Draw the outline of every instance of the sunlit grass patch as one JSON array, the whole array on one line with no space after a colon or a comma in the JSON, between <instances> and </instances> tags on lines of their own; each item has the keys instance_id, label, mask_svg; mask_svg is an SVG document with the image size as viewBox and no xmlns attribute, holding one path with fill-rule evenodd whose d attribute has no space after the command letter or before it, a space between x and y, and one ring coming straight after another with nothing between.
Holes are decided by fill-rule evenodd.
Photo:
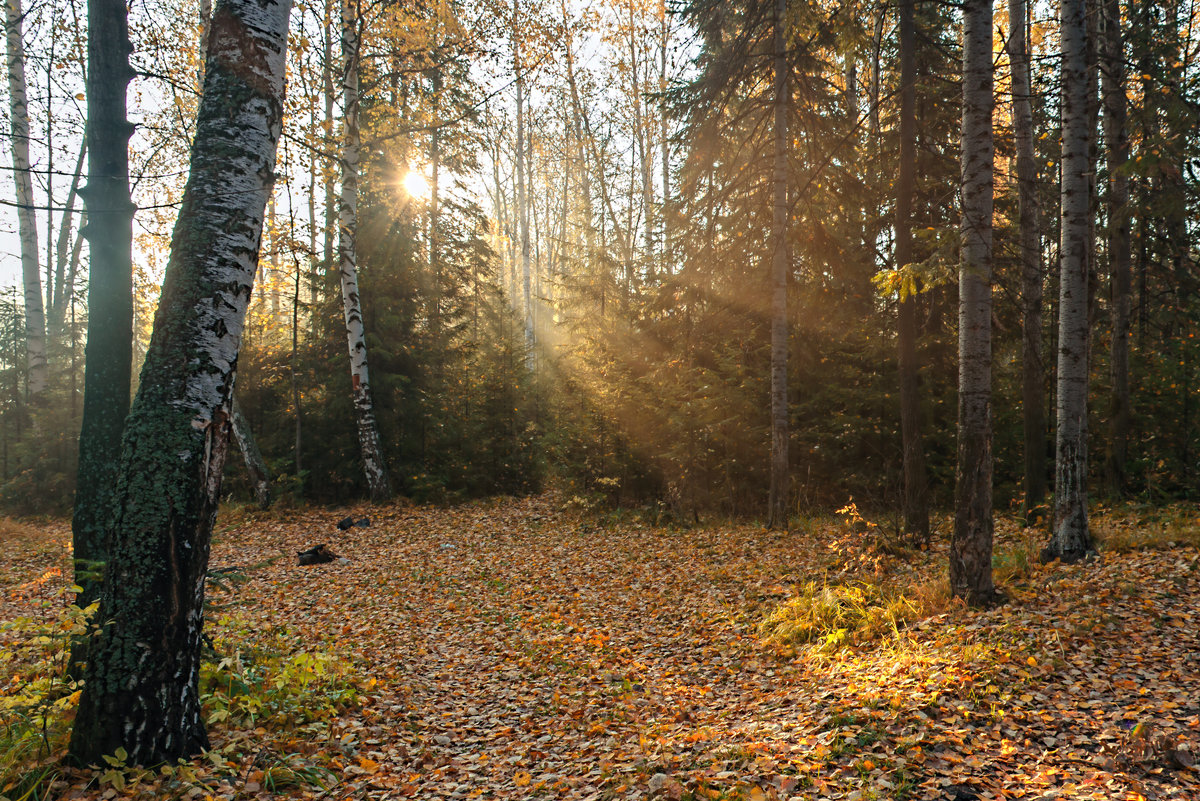
<instances>
[{"instance_id":1,"label":"sunlit grass patch","mask_svg":"<svg viewBox=\"0 0 1200 801\"><path fill-rule=\"evenodd\" d=\"M946 581L921 582L902 588L894 588L881 583L859 582L840 584L809 581L795 587L795 595L769 613L759 626L759 634L768 641L783 644L809 643L826 652L872 642L897 633L915 621L945 611L950 603Z\"/></svg>"}]
</instances>

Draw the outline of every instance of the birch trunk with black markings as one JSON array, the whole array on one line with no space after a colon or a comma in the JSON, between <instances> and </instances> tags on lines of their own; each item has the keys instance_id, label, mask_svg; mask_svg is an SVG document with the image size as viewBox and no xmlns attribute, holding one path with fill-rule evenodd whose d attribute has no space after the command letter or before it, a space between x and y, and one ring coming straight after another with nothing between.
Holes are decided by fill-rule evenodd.
<instances>
[{"instance_id":1,"label":"birch trunk with black markings","mask_svg":"<svg viewBox=\"0 0 1200 801\"><path fill-rule=\"evenodd\" d=\"M213 14L204 90L198 112L189 177L178 218L151 341L124 435L111 530L112 554L96 620L102 621L92 638L69 752L75 761L91 765L123 748L130 764L154 765L197 754L209 745L198 697L205 575L229 437L229 409L239 347L259 251L266 203L270 194L283 116L284 70L290 0L220 0Z\"/></svg>"}]
</instances>

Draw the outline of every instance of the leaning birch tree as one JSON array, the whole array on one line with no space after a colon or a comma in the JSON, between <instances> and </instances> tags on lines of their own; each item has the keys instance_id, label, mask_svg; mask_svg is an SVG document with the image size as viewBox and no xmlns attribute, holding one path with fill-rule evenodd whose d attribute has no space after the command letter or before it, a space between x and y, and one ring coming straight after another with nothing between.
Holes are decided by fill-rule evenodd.
<instances>
[{"instance_id":1,"label":"leaning birch tree","mask_svg":"<svg viewBox=\"0 0 1200 801\"><path fill-rule=\"evenodd\" d=\"M991 426L991 315L993 179L993 123L992 0L966 0L963 9L963 97L961 139L962 210L959 288L959 369L958 434L954 524L949 557L951 593L973 605L990 605L996 598L991 569L993 534L992 493L993 464Z\"/></svg>"},{"instance_id":2,"label":"leaning birch tree","mask_svg":"<svg viewBox=\"0 0 1200 801\"><path fill-rule=\"evenodd\" d=\"M266 203L272 188L277 143L282 130L287 25L291 0L219 0L213 15L204 89L197 117L190 172L176 226L152 338L125 431L111 529L112 552L97 619L103 621L92 636L69 753L78 763L96 764L121 748L132 764L155 765L198 753L209 745L198 697L205 575L229 438L230 402L241 337L257 263Z\"/></svg>"},{"instance_id":3,"label":"leaning birch tree","mask_svg":"<svg viewBox=\"0 0 1200 801\"><path fill-rule=\"evenodd\" d=\"M30 396L37 403L47 388L48 375L45 316L39 263L37 225L30 157L30 123L28 106L23 24L24 16L21 0L6 0L5 32L6 38L7 75L9 92L11 145L16 198L25 312L25 330Z\"/></svg>"},{"instance_id":4,"label":"leaning birch tree","mask_svg":"<svg viewBox=\"0 0 1200 801\"><path fill-rule=\"evenodd\" d=\"M353 399L361 457L371 500L377 502L385 501L392 495L377 424L369 381L368 358L357 268L358 188L361 151L359 75L360 57L360 18L358 0L342 0L341 44L343 60L343 133L341 167L341 192L339 200L338 258L345 324L349 350Z\"/></svg>"},{"instance_id":5,"label":"leaning birch tree","mask_svg":"<svg viewBox=\"0 0 1200 801\"><path fill-rule=\"evenodd\" d=\"M1060 5L1062 150L1059 321L1056 424L1056 455L1053 533L1042 558L1077 561L1093 551L1087 516L1087 465L1088 313L1090 172L1086 0L1062 0Z\"/></svg>"}]
</instances>

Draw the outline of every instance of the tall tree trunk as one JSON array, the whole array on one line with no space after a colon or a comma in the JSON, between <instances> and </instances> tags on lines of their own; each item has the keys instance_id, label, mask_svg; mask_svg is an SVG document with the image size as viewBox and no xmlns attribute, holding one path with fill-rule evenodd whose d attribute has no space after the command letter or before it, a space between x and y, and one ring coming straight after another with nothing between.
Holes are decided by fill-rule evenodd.
<instances>
[{"instance_id":1,"label":"tall tree trunk","mask_svg":"<svg viewBox=\"0 0 1200 801\"><path fill-rule=\"evenodd\" d=\"M515 162L517 189L517 207L520 247L524 332L527 365L532 366L534 355L534 336L530 254L529 215L527 192L528 167L526 149L524 119L524 66L522 62L519 35L519 1L514 0L512 36L514 77L516 98L516 143Z\"/></svg>"},{"instance_id":2,"label":"tall tree trunk","mask_svg":"<svg viewBox=\"0 0 1200 801\"><path fill-rule=\"evenodd\" d=\"M35 403L39 403L47 386L48 370L46 351L46 329L39 261L37 226L29 150L30 128L26 80L23 24L24 14L20 0L7 0L6 7L7 75L9 88L11 143L16 197L25 311L25 334L29 376L28 381L29 393Z\"/></svg>"},{"instance_id":3,"label":"tall tree trunk","mask_svg":"<svg viewBox=\"0 0 1200 801\"><path fill-rule=\"evenodd\" d=\"M1117 496L1123 495L1127 481L1126 461L1132 420L1129 373L1130 320L1131 308L1131 230L1129 210L1129 180L1124 170L1129 157L1123 40L1119 0L1104 0L1103 14L1104 34L1102 45L1102 79L1104 103L1104 129L1109 183L1107 196L1108 246L1111 279L1110 308L1112 330L1110 364L1111 392L1109 409L1110 441L1105 473L1110 494Z\"/></svg>"},{"instance_id":4,"label":"tall tree trunk","mask_svg":"<svg viewBox=\"0 0 1200 801\"><path fill-rule=\"evenodd\" d=\"M245 417L235 395L231 399L230 410L231 432L242 456L251 482L256 503L262 509L268 509L272 503L271 476L249 424Z\"/></svg>"},{"instance_id":5,"label":"tall tree trunk","mask_svg":"<svg viewBox=\"0 0 1200 801\"><path fill-rule=\"evenodd\" d=\"M772 184L772 223L770 239L771 264L770 269L771 301L771 356L770 360L771 426L770 477L767 526L771 529L787 530L788 524L789 451L787 371L788 344L787 283L789 259L787 238L788 216L788 114L789 88L784 29L787 0L776 0L773 23L774 51L773 103L774 109L774 144Z\"/></svg>"},{"instance_id":6,"label":"tall tree trunk","mask_svg":"<svg viewBox=\"0 0 1200 801\"><path fill-rule=\"evenodd\" d=\"M659 140L661 165L662 203L660 213L662 263L663 271L669 275L673 272L671 232L670 159L670 145L669 128L670 116L666 94L668 83L668 54L670 42L670 17L667 10L666 0L660 0L658 9L661 39L660 45L659 104Z\"/></svg>"},{"instance_id":7,"label":"tall tree trunk","mask_svg":"<svg viewBox=\"0 0 1200 801\"><path fill-rule=\"evenodd\" d=\"M133 131L126 114L127 85L134 75L128 61L131 52L125 0L89 0L87 95L89 125L86 130L89 175L87 185L80 192L85 202L86 221L80 233L89 241L88 332L85 349L83 414L80 433L77 483L72 524L76 584L82 588L76 603L82 608L99 599L100 587L97 565L109 561L106 525L113 508L117 466L121 452L122 433L130 406L133 327L132 226L135 207L131 200L128 163L128 143Z\"/></svg>"},{"instance_id":8,"label":"tall tree trunk","mask_svg":"<svg viewBox=\"0 0 1200 801\"><path fill-rule=\"evenodd\" d=\"M1024 514L1028 521L1033 509L1043 503L1046 490L1046 448L1045 373L1042 352L1042 323L1043 279L1039 238L1039 215L1031 97L1030 56L1027 25L1028 11L1026 0L1009 0L1010 34L1008 48L1012 74L1012 96L1019 212L1019 253L1022 281L1022 409L1024 452Z\"/></svg>"},{"instance_id":9,"label":"tall tree trunk","mask_svg":"<svg viewBox=\"0 0 1200 801\"><path fill-rule=\"evenodd\" d=\"M69 752L78 763L95 764L121 747L131 764L152 765L190 756L209 746L200 707L199 682L205 577L229 434L229 406L242 330L256 267L266 202L271 190L277 142L282 129L288 0L220 0L213 16L205 88L198 111L189 178L176 227L153 334L123 442L111 530L113 551L97 617L102 623L91 644Z\"/></svg>"},{"instance_id":10,"label":"tall tree trunk","mask_svg":"<svg viewBox=\"0 0 1200 801\"><path fill-rule=\"evenodd\" d=\"M368 361L357 269L357 198L361 142L359 124L360 103L359 92L359 64L360 50L358 0L342 0L342 34L341 45L344 64L343 89L343 116L342 177L339 211L338 255L344 314L349 350L353 397L361 455L370 498L374 503L390 499L391 490L381 442L378 432L369 381Z\"/></svg>"},{"instance_id":11,"label":"tall tree trunk","mask_svg":"<svg viewBox=\"0 0 1200 801\"><path fill-rule=\"evenodd\" d=\"M432 332L436 348L441 348L441 305L443 293L438 250L439 246L438 237L440 150L440 128L435 123L430 132L430 149L429 153L431 173L429 207L429 220L428 259L430 274L433 285ZM440 68L433 68L431 78L433 96L434 118L437 119L442 85L442 76ZM436 46L432 57L437 58Z\"/></svg>"},{"instance_id":12,"label":"tall tree trunk","mask_svg":"<svg viewBox=\"0 0 1200 801\"><path fill-rule=\"evenodd\" d=\"M1062 159L1060 272L1055 503L1054 530L1042 558L1074 561L1084 557L1093 550L1087 519L1087 430L1089 233L1089 148L1085 0L1061 0L1060 15L1062 51Z\"/></svg>"},{"instance_id":13,"label":"tall tree trunk","mask_svg":"<svg viewBox=\"0 0 1200 801\"><path fill-rule=\"evenodd\" d=\"M993 535L992 486L993 468L991 417L991 316L993 177L993 131L992 0L965 0L963 15L963 101L961 147L962 171L962 237L959 294L959 373L958 440L955 499L956 512L949 557L951 593L973 605L989 605L996 600L991 568Z\"/></svg>"},{"instance_id":14,"label":"tall tree trunk","mask_svg":"<svg viewBox=\"0 0 1200 801\"><path fill-rule=\"evenodd\" d=\"M334 147L335 93L334 79L333 44L336 5L334 0L324 0L323 60L322 82L324 105L324 116L323 127L325 152L332 152ZM327 161L324 173L324 227L322 269L326 275L333 269L335 234L337 230L338 198L335 188L335 172ZM310 301L314 309L319 299L319 288L322 284L321 276L314 276Z\"/></svg>"},{"instance_id":15,"label":"tall tree trunk","mask_svg":"<svg viewBox=\"0 0 1200 801\"><path fill-rule=\"evenodd\" d=\"M929 539L929 516L926 469L922 436L919 388L919 367L916 348L917 326L915 293L903 293L899 303L898 328L898 347L904 487L903 508L906 532L910 537L924 541ZM915 186L916 141L915 96L916 75L915 58L914 0L900 0L899 15L900 76L899 169L897 184L895 267L901 270L912 262L912 209ZM857 123L857 108L852 118Z\"/></svg>"}]
</instances>

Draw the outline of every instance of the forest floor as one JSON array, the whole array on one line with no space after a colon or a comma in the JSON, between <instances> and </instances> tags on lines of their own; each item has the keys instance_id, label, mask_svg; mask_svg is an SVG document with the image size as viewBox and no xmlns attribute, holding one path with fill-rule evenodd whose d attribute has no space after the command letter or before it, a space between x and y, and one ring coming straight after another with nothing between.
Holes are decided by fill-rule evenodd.
<instances>
[{"instance_id":1,"label":"forest floor","mask_svg":"<svg viewBox=\"0 0 1200 801\"><path fill-rule=\"evenodd\" d=\"M50 722L19 764L0 764L0 795L75 798L401 798L928 799L1200 799L1200 773L1190 765L1200 749L1200 556L1195 508L1170 522L1110 521L1113 547L1093 563L1071 566L1030 564L1033 539L1008 522L998 527L997 574L1010 601L991 612L969 612L944 599L945 546L892 556L863 547L878 531L826 519L778 535L747 524L660 529L636 520L572 516L547 496L440 508L396 506L226 515L218 525L210 564L238 570L217 574L209 626L216 652L204 676L213 751L189 764L159 769L70 770L59 765L73 697L62 691L22 707L16 702L48 669L54 637L63 616L66 524L8 527L0 557L0 694L11 755L22 721ZM295 553L322 542L346 560L300 568ZM339 532L333 524L346 514L371 517L371 526ZM815 642L790 644L763 635L786 630Z\"/></svg>"}]
</instances>

